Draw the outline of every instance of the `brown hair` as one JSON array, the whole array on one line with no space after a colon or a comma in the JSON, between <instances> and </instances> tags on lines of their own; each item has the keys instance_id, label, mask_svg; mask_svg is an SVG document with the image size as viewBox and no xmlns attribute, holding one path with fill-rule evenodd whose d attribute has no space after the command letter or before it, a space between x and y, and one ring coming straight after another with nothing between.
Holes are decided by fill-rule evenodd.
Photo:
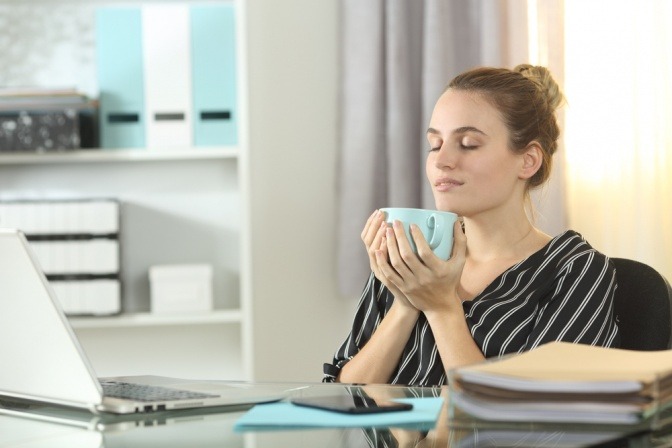
<instances>
[{"instance_id":1,"label":"brown hair","mask_svg":"<svg viewBox=\"0 0 672 448\"><path fill-rule=\"evenodd\" d=\"M550 175L553 155L557 149L557 142L560 133L555 114L556 109L564 102L564 97L557 84L546 67L521 64L512 69L483 67L470 70L459 75L450 82L446 90L451 89L471 91L481 94L498 109L510 133L509 146L515 151L523 151L531 141L537 141L542 148L543 160L539 169L528 181L528 188L538 187L544 183Z\"/></svg>"}]
</instances>

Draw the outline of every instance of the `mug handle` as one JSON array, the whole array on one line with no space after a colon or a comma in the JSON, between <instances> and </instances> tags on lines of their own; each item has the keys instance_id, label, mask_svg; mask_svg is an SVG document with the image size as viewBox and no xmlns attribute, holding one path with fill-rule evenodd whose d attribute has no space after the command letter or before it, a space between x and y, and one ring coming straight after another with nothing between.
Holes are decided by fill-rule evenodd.
<instances>
[{"instance_id":1,"label":"mug handle","mask_svg":"<svg viewBox=\"0 0 672 448\"><path fill-rule=\"evenodd\" d=\"M429 237L428 243L431 249L433 250L437 248L441 242L444 233L443 224L443 218L435 214L431 214L427 219L427 226L431 233Z\"/></svg>"}]
</instances>

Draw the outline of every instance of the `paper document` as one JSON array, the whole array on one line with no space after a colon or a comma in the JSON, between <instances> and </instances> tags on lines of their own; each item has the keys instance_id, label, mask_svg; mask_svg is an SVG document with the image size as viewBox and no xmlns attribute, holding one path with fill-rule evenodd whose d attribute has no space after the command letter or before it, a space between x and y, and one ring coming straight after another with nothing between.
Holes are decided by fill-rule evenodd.
<instances>
[{"instance_id":1,"label":"paper document","mask_svg":"<svg viewBox=\"0 0 672 448\"><path fill-rule=\"evenodd\" d=\"M407 398L394 400L413 404L413 409L408 411L367 414L347 414L304 407L285 402L257 405L252 408L238 420L234 427L238 430L270 428L331 427L417 427L428 430L434 428L435 424L443 403L443 398L438 397L430 398Z\"/></svg>"},{"instance_id":2,"label":"paper document","mask_svg":"<svg viewBox=\"0 0 672 448\"><path fill-rule=\"evenodd\" d=\"M499 403L477 398L463 393L451 392L451 402L466 413L484 420L502 422L524 422L573 423L578 422L596 424L635 424L641 421L644 416L640 408L629 405L619 405L611 406L598 403L583 403L579 402L560 404L551 402L533 403L535 402L513 403Z\"/></svg>"},{"instance_id":3,"label":"paper document","mask_svg":"<svg viewBox=\"0 0 672 448\"><path fill-rule=\"evenodd\" d=\"M459 369L455 372L467 382L524 391L569 392L634 392L640 390L647 385L672 373L672 350L648 352L599 347L562 342L552 342L525 353L508 357L499 361L488 362Z\"/></svg>"},{"instance_id":4,"label":"paper document","mask_svg":"<svg viewBox=\"0 0 672 448\"><path fill-rule=\"evenodd\" d=\"M551 342L525 353L510 356L503 359L455 369L450 374L451 390L450 397L453 407L480 419L496 421L570 422L620 424L636 424L672 406L672 350L652 352L625 350L561 342Z\"/></svg>"}]
</instances>

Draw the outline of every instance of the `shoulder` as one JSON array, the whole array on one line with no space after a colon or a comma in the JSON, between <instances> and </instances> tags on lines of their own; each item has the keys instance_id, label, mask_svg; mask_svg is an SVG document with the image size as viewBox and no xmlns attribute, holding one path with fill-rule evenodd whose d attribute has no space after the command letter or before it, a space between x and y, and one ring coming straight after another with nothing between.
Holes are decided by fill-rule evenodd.
<instances>
[{"instance_id":1,"label":"shoulder","mask_svg":"<svg viewBox=\"0 0 672 448\"><path fill-rule=\"evenodd\" d=\"M583 269L593 268L610 271L614 271L613 265L609 257L591 246L587 240L580 234L573 230L568 230L553 238L551 242L547 245L545 253L547 259L555 261L552 263L558 271L565 271L575 269L579 267Z\"/></svg>"},{"instance_id":2,"label":"shoulder","mask_svg":"<svg viewBox=\"0 0 672 448\"><path fill-rule=\"evenodd\" d=\"M573 230L567 230L552 238L546 247L547 251L571 251L577 248L592 248L582 235Z\"/></svg>"},{"instance_id":3,"label":"shoulder","mask_svg":"<svg viewBox=\"0 0 672 448\"><path fill-rule=\"evenodd\" d=\"M591 246L587 240L580 234L573 230L568 230L553 238L548 244L545 249L545 253L547 257L553 257L563 261L565 263L584 257L596 258L600 260L608 260L607 256Z\"/></svg>"}]
</instances>

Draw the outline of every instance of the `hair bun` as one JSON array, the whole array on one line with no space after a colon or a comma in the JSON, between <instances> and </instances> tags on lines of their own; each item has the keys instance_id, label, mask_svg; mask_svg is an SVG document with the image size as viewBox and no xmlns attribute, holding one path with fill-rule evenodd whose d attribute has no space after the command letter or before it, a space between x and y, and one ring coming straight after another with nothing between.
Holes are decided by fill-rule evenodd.
<instances>
[{"instance_id":1,"label":"hair bun","mask_svg":"<svg viewBox=\"0 0 672 448\"><path fill-rule=\"evenodd\" d=\"M546 96L547 102L550 107L554 111L564 103L564 96L556 82L547 68L542 66L535 66L528 64L519 64L513 70L520 73L525 77L539 86Z\"/></svg>"}]
</instances>

